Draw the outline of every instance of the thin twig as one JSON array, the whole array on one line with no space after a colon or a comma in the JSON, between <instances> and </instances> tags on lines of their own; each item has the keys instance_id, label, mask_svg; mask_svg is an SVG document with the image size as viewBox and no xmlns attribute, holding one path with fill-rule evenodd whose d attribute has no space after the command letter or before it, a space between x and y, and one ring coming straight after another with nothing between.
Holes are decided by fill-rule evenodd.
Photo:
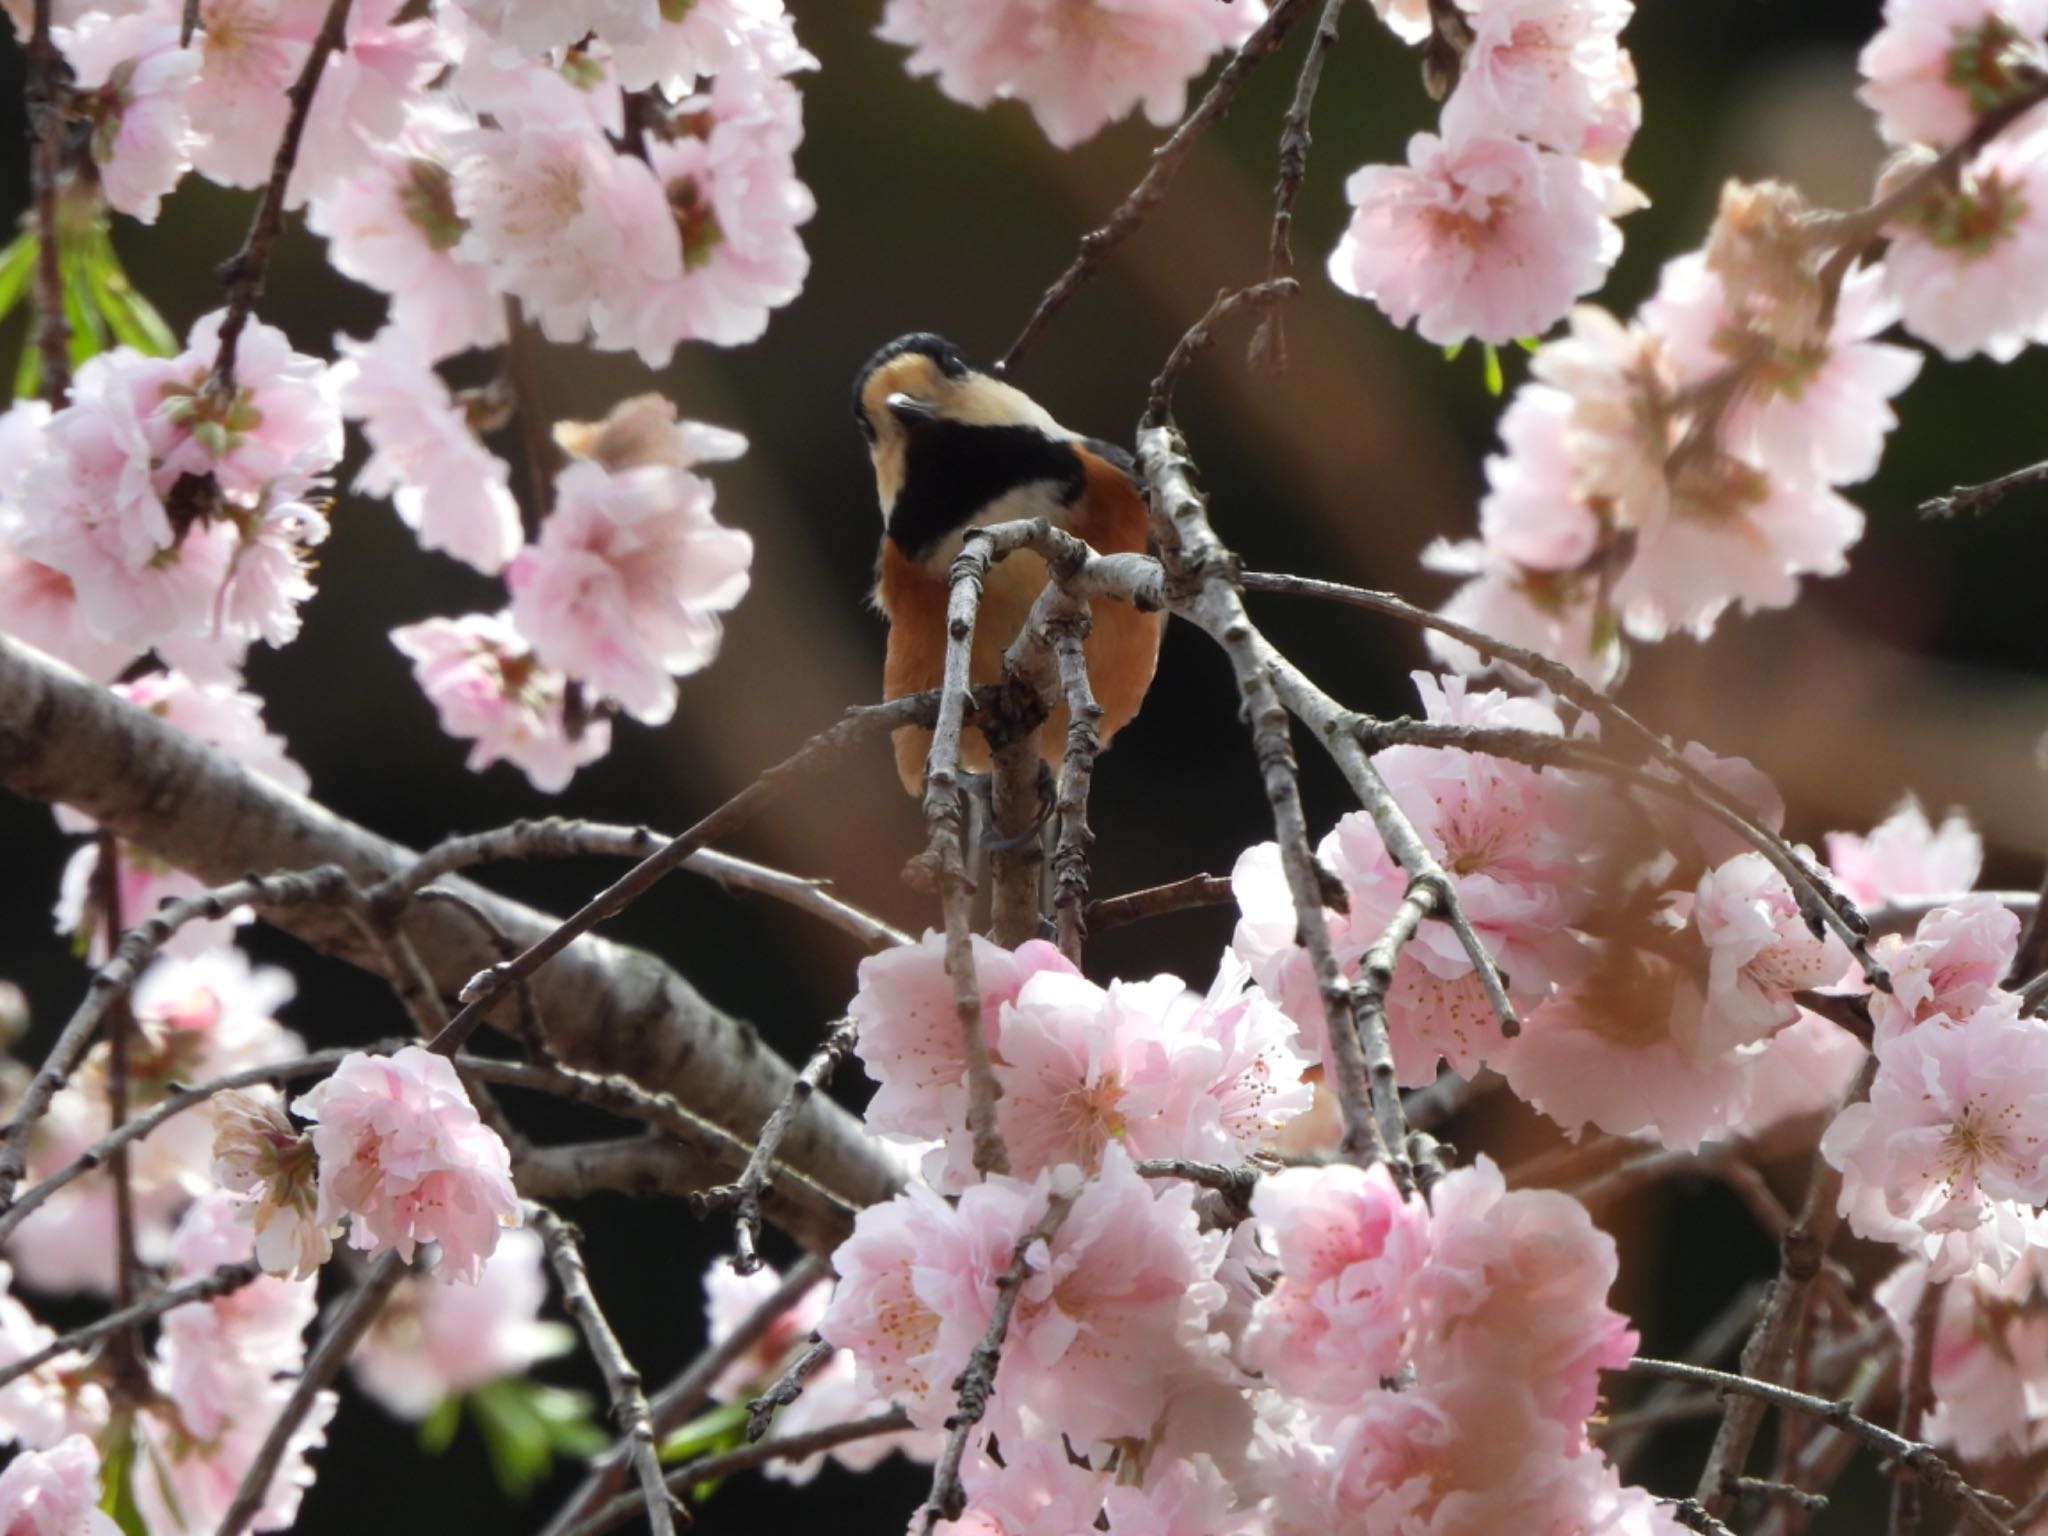
<instances>
[{"instance_id":1,"label":"thin twig","mask_svg":"<svg viewBox=\"0 0 2048 1536\"><path fill-rule=\"evenodd\" d=\"M1338 40L1338 25L1345 0L1327 0L1306 52L1292 102L1283 119L1266 276L1269 281L1292 275L1295 261L1291 238L1295 203L1304 180L1312 141L1310 126L1313 104L1326 58ZM1277 306L1267 312L1255 331L1246 359L1252 367L1284 372L1287 358L1283 311Z\"/></svg>"},{"instance_id":2,"label":"thin twig","mask_svg":"<svg viewBox=\"0 0 2048 1536\"><path fill-rule=\"evenodd\" d=\"M208 1302L236 1291L261 1277L264 1270L252 1259L219 1266L210 1272L156 1292L91 1323L65 1333L43 1347L0 1365L0 1389L55 1359L68 1353L85 1351L102 1339L127 1334L166 1313L191 1304Z\"/></svg>"},{"instance_id":3,"label":"thin twig","mask_svg":"<svg viewBox=\"0 0 2048 1536\"><path fill-rule=\"evenodd\" d=\"M1231 880L1226 876L1199 874L1168 883L1093 901L1087 907L1086 924L1088 931L1100 933L1159 916L1182 911L1233 905L1235 898Z\"/></svg>"},{"instance_id":4,"label":"thin twig","mask_svg":"<svg viewBox=\"0 0 2048 1536\"><path fill-rule=\"evenodd\" d=\"M1780 1268L1740 1360L1743 1376L1769 1382L1783 1374L1796 1344L1810 1291L1821 1271L1839 1221L1837 1202L1843 1175L1816 1151L1812 1161L1806 1193L1798 1218L1780 1239ZM1726 1514L1733 1501L1727 1480L1743 1472L1761 1422L1766 1401L1753 1394L1731 1398L1695 1494L1715 1514ZM1851 1105L1867 1097L1877 1062L1869 1059L1843 1102Z\"/></svg>"},{"instance_id":5,"label":"thin twig","mask_svg":"<svg viewBox=\"0 0 2048 1536\"><path fill-rule=\"evenodd\" d=\"M669 1489L686 1498L689 1490L777 1460L801 1460L855 1441L901 1432L911 1427L908 1411L897 1405L862 1418L809 1430L795 1435L771 1438L686 1462L666 1476ZM636 1499L618 1499L576 1524L565 1528L560 1536L602 1536L631 1517L640 1506Z\"/></svg>"},{"instance_id":6,"label":"thin twig","mask_svg":"<svg viewBox=\"0 0 2048 1536\"><path fill-rule=\"evenodd\" d=\"M1299 291L1299 283L1289 276L1219 293L1207 312L1181 336L1150 387L1145 419L1148 424L1164 424L1172 418L1172 395L1184 370L1212 343L1215 330L1222 322L1241 309L1260 313Z\"/></svg>"},{"instance_id":7,"label":"thin twig","mask_svg":"<svg viewBox=\"0 0 2048 1536\"><path fill-rule=\"evenodd\" d=\"M958 1395L956 1408L946 1421L947 1438L938 1461L929 1497L913 1517L912 1528L928 1536L940 1520L959 1520L967 1500L959 1474L970 1437L988 1409L1001 1361L1001 1351L1025 1280L1030 1271L1028 1255L1036 1245L1051 1242L1074 1204L1074 1195L1054 1195L1043 1217L1017 1241L1010 1264L996 1282L997 1293L989 1322L953 1385Z\"/></svg>"},{"instance_id":8,"label":"thin twig","mask_svg":"<svg viewBox=\"0 0 2048 1536\"><path fill-rule=\"evenodd\" d=\"M605 1381L615 1427L623 1437L642 1488L647 1515L654 1536L674 1536L673 1501L664 1482L655 1431L640 1377L596 1300L573 1229L548 1207L528 1202L525 1209L527 1219L544 1240L568 1315L576 1322Z\"/></svg>"},{"instance_id":9,"label":"thin twig","mask_svg":"<svg viewBox=\"0 0 2048 1536\"><path fill-rule=\"evenodd\" d=\"M384 1252L336 1309L328 1326L309 1355L300 1376L243 1477L214 1536L239 1536L262 1504L295 1432L321 1393L336 1376L408 1268L393 1249Z\"/></svg>"},{"instance_id":10,"label":"thin twig","mask_svg":"<svg viewBox=\"0 0 2048 1536\"><path fill-rule=\"evenodd\" d=\"M555 475L562 456L552 437L543 401L535 350L538 341L518 299L508 294L504 301L506 336L502 357L503 375L511 391L524 455L531 503L525 521L536 530L553 509Z\"/></svg>"},{"instance_id":11,"label":"thin twig","mask_svg":"<svg viewBox=\"0 0 2048 1536\"><path fill-rule=\"evenodd\" d=\"M814 1335L803 1350L762 1395L749 1401L746 1439L750 1444L766 1437L774 1416L780 1409L794 1403L801 1395L807 1380L825 1365L835 1351L835 1347Z\"/></svg>"},{"instance_id":12,"label":"thin twig","mask_svg":"<svg viewBox=\"0 0 2048 1536\"><path fill-rule=\"evenodd\" d=\"M40 396L54 408L62 407L69 390L71 333L65 308L58 205L70 95L68 66L52 37L52 0L34 0L31 33L25 52L24 98L34 142L31 161L36 238L36 345L40 360Z\"/></svg>"},{"instance_id":13,"label":"thin twig","mask_svg":"<svg viewBox=\"0 0 2048 1536\"><path fill-rule=\"evenodd\" d=\"M737 1183L708 1190L700 1203L700 1213L731 1208L734 1213L736 1251L732 1265L739 1274L753 1274L763 1266L759 1251L762 1193L774 1165L775 1155L787 1130L812 1095L826 1085L855 1043L858 1024L849 1018L832 1025L824 1041L793 1080L789 1090L762 1126L754 1149Z\"/></svg>"},{"instance_id":14,"label":"thin twig","mask_svg":"<svg viewBox=\"0 0 2048 1536\"><path fill-rule=\"evenodd\" d=\"M127 1144L115 1144L108 1161L114 1196L116 1223L114 1300L117 1310L126 1310L134 1301L138 1268L134 1195ZM135 1020L126 994L117 996L105 1012L109 1128L117 1133L128 1119L130 1050ZM97 835L97 859L94 869L95 897L109 955L115 951L124 931L120 886L120 845L113 833L103 830ZM115 1336L111 1346L111 1375L118 1395L134 1400L148 1381L138 1337L130 1331Z\"/></svg>"},{"instance_id":15,"label":"thin twig","mask_svg":"<svg viewBox=\"0 0 2048 1536\"><path fill-rule=\"evenodd\" d=\"M107 1016L107 1012L126 997L148 963L175 932L192 921L218 919L240 907L250 905L275 906L325 902L343 897L351 888L347 873L333 865L312 870L248 878L169 903L157 914L130 930L89 983L85 999L67 1022L42 1065L26 1089L11 1121L0 1135L0 1214L10 1206L25 1169L27 1139Z\"/></svg>"},{"instance_id":16,"label":"thin twig","mask_svg":"<svg viewBox=\"0 0 2048 1536\"><path fill-rule=\"evenodd\" d=\"M807 1293L830 1276L830 1264L818 1255L807 1254L792 1267L781 1283L724 1338L706 1349L649 1402L656 1434L666 1434L696 1413L710 1398L713 1387L731 1365L751 1350ZM617 1495L629 1461L626 1447L616 1444L597 1458L595 1469L543 1529L539 1536L569 1536L569 1532L601 1528L583 1524ZM631 1500L624 1500L624 1519L635 1506Z\"/></svg>"},{"instance_id":17,"label":"thin twig","mask_svg":"<svg viewBox=\"0 0 2048 1536\"><path fill-rule=\"evenodd\" d=\"M1933 1405L1932 1360L1947 1281L1924 1280L1921 1295L1913 1313L1897 1430L1902 1439L1919 1442L1925 1415ZM1893 1486L1888 1536L1916 1536L1922 1518L1918 1480L1902 1479Z\"/></svg>"},{"instance_id":18,"label":"thin twig","mask_svg":"<svg viewBox=\"0 0 2048 1536\"><path fill-rule=\"evenodd\" d=\"M1918 510L1922 518L1950 518L1964 512L1981 513L2001 503L2010 493L2048 481L2048 461L2043 461L1978 484L1957 486L1944 495L1930 498L1920 504Z\"/></svg>"},{"instance_id":19,"label":"thin twig","mask_svg":"<svg viewBox=\"0 0 2048 1536\"><path fill-rule=\"evenodd\" d=\"M1956 1468L1928 1446L1907 1439L1856 1414L1847 1401L1833 1401L1740 1374L1638 1356L1625 1367L1628 1374L1710 1387L1728 1398L1747 1400L1811 1416L1850 1434L1910 1472L1956 1508L1971 1526L1996 1536L2012 1536L2012 1532ZM1703 1498L1701 1502L1712 1512L1714 1504Z\"/></svg>"},{"instance_id":20,"label":"thin twig","mask_svg":"<svg viewBox=\"0 0 2048 1536\"><path fill-rule=\"evenodd\" d=\"M1053 630L1052 642L1069 719L1057 809L1059 824L1053 860L1054 906L1059 947L1070 962L1080 967L1088 933L1089 856L1095 838L1087 817L1093 767L1101 748L1099 724L1103 712L1094 697L1084 648L1090 624L1088 605L1076 604L1073 617Z\"/></svg>"},{"instance_id":21,"label":"thin twig","mask_svg":"<svg viewBox=\"0 0 2048 1536\"><path fill-rule=\"evenodd\" d=\"M1225 113L1253 68L1278 48L1311 0L1277 0L1262 23L1241 46L1194 109L1153 152L1144 175L1103 226L1084 236L1071 263L1046 291L1019 334L994 367L999 375L1012 369L1063 306L1093 277L1113 250L1137 231L1166 195L1173 180L1203 129Z\"/></svg>"},{"instance_id":22,"label":"thin twig","mask_svg":"<svg viewBox=\"0 0 2048 1536\"><path fill-rule=\"evenodd\" d=\"M1342 1149L1352 1160L1384 1159L1404 1189L1413 1183L1403 1138L1387 1142L1376 1118L1351 990L1337 962L1325 919L1322 884L1311 845L1284 708L1235 581L1237 562L1210 527L1204 502L1193 486L1190 465L1178 434L1166 426L1141 427L1138 457L1176 610L1220 643L1233 668L1274 824L1283 867L1296 912L1299 937L1309 953L1324 1011L1336 1081L1334 1085L1345 1127Z\"/></svg>"},{"instance_id":23,"label":"thin twig","mask_svg":"<svg viewBox=\"0 0 2048 1536\"><path fill-rule=\"evenodd\" d=\"M352 0L332 0L299 75L287 91L289 110L266 186L242 247L221 266L217 275L227 290L227 308L218 333L218 348L208 390L226 399L234 398L236 361L240 337L261 294L272 249L282 230L287 188L296 164L309 112L330 54L342 47Z\"/></svg>"},{"instance_id":24,"label":"thin twig","mask_svg":"<svg viewBox=\"0 0 2048 1536\"><path fill-rule=\"evenodd\" d=\"M498 998L521 978L529 975L583 934L626 907L705 845L735 832L805 776L831 765L856 743L906 724L920 723L932 706L929 697L911 696L887 704L856 707L781 762L764 771L752 783L605 888L513 960L496 964L472 978L462 991L463 1005L447 1026L458 1040L467 1038ZM425 860L404 878L417 885L416 870L430 868Z\"/></svg>"}]
</instances>

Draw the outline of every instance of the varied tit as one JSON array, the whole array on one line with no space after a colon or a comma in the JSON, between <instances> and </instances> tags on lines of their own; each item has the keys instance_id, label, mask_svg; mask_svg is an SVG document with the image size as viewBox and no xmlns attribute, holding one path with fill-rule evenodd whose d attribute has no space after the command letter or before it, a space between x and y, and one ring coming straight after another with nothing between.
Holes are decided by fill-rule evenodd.
<instances>
[{"instance_id":1,"label":"varied tit","mask_svg":"<svg viewBox=\"0 0 2048 1536\"><path fill-rule=\"evenodd\" d=\"M890 623L884 670L885 700L937 687L943 677L949 568L969 527L1042 516L1102 554L1146 550L1148 513L1126 453L1110 444L1073 434L1019 390L970 366L949 342L921 332L892 341L869 360L854 382L854 416L872 454L884 531L874 598ZM1155 672L1163 618L1117 599L1091 599L1092 626L1084 647L1104 743L1135 714ZM970 680L977 685L998 680L1003 653L1020 631L1047 578L1043 560L1024 550L994 565L985 584L971 651ZM919 794L931 732L907 727L894 733L897 766L906 790ZM1066 711L1062 703L1046 722L1041 739L1044 758L1056 769L1063 753ZM970 728L962 742L962 767L986 772L991 763L985 740Z\"/></svg>"}]
</instances>

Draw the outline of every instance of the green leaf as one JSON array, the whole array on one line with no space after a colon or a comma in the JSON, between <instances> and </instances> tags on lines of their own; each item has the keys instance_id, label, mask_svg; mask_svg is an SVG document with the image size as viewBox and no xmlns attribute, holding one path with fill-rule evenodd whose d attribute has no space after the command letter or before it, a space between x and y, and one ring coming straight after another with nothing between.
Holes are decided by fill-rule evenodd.
<instances>
[{"instance_id":1,"label":"green leaf","mask_svg":"<svg viewBox=\"0 0 2048 1536\"><path fill-rule=\"evenodd\" d=\"M556 1457L589 1458L609 1444L608 1436L590 1419L591 1399L587 1394L516 1378L505 1378L477 1389L465 1399L479 1427L498 1485L510 1499L522 1501L552 1472Z\"/></svg>"},{"instance_id":2,"label":"green leaf","mask_svg":"<svg viewBox=\"0 0 2048 1536\"><path fill-rule=\"evenodd\" d=\"M0 252L0 318L4 318L20 301L25 292L34 269L39 243L34 230L24 230Z\"/></svg>"},{"instance_id":3,"label":"green leaf","mask_svg":"<svg viewBox=\"0 0 2048 1536\"><path fill-rule=\"evenodd\" d=\"M97 221L84 239L83 261L92 297L117 341L151 356L174 356L179 350L178 340L152 303L134 288L111 241L104 220Z\"/></svg>"},{"instance_id":4,"label":"green leaf","mask_svg":"<svg viewBox=\"0 0 2048 1536\"><path fill-rule=\"evenodd\" d=\"M1453 362L1461 355L1464 345L1463 341L1445 346L1443 350L1443 358L1446 363Z\"/></svg>"},{"instance_id":5,"label":"green leaf","mask_svg":"<svg viewBox=\"0 0 2048 1536\"><path fill-rule=\"evenodd\" d=\"M103 1492L100 1507L120 1528L124 1536L149 1536L134 1499L133 1482L137 1459L136 1442L132 1428L124 1423L120 1427L105 1455L101 1473Z\"/></svg>"},{"instance_id":6,"label":"green leaf","mask_svg":"<svg viewBox=\"0 0 2048 1536\"><path fill-rule=\"evenodd\" d=\"M462 1416L462 1400L459 1395L451 1394L443 1397L420 1426L418 1433L418 1443L423 1455L438 1457L447 1451L460 1427Z\"/></svg>"},{"instance_id":7,"label":"green leaf","mask_svg":"<svg viewBox=\"0 0 2048 1536\"><path fill-rule=\"evenodd\" d=\"M41 380L41 359L35 340L33 324L30 333L24 343L18 360L12 387L12 399L19 401L34 398L39 392Z\"/></svg>"},{"instance_id":8,"label":"green leaf","mask_svg":"<svg viewBox=\"0 0 2048 1536\"><path fill-rule=\"evenodd\" d=\"M660 1459L666 1463L680 1462L704 1455L717 1454L737 1446L743 1441L749 1414L745 1404L731 1404L717 1407L682 1426L664 1439L659 1448Z\"/></svg>"},{"instance_id":9,"label":"green leaf","mask_svg":"<svg viewBox=\"0 0 2048 1536\"><path fill-rule=\"evenodd\" d=\"M1498 349L1489 343L1484 345L1483 354L1485 384L1489 394L1497 399L1504 392L1504 374Z\"/></svg>"}]
</instances>

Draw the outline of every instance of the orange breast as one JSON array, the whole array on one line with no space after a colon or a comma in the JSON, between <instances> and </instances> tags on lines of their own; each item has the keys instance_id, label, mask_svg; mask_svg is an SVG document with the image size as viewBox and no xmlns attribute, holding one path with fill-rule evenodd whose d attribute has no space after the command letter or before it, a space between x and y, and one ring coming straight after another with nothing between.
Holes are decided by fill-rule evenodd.
<instances>
[{"instance_id":1,"label":"orange breast","mask_svg":"<svg viewBox=\"0 0 2048 1536\"><path fill-rule=\"evenodd\" d=\"M885 539L880 563L878 594L891 625L884 666L884 699L892 699L938 686L943 677L947 591L943 572L934 574ZM1105 743L1136 714L1155 671L1164 614L1141 612L1116 598L1091 599L1091 631L1085 646L1091 682L1102 711L1101 734ZM1002 655L1023 625L1046 579L1042 560L1027 551L994 566L984 590L970 661L970 678L977 686L999 678ZM1066 527L1100 553L1142 552L1146 548L1147 526L1145 503L1119 469L1087 450L1079 449L1088 480ZM931 732L908 726L893 735L897 766L907 792L919 794ZM1042 756L1057 770L1064 748L1067 712L1061 704L1042 730ZM988 747L979 732L970 728L962 740L962 767L983 773L991 766Z\"/></svg>"}]
</instances>

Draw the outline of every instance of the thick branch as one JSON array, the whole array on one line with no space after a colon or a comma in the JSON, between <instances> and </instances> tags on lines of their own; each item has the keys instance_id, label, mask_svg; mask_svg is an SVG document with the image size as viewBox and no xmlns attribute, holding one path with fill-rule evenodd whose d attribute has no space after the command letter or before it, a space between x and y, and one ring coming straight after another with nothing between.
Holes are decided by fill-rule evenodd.
<instances>
[{"instance_id":1,"label":"thick branch","mask_svg":"<svg viewBox=\"0 0 2048 1536\"><path fill-rule=\"evenodd\" d=\"M365 887L409 869L418 856L246 771L198 741L5 636L0 636L0 785L42 801L70 803L116 833L204 880L225 882L254 869L298 869L333 863ZM744 1024L716 1009L656 958L591 936L571 942L533 981L551 1049L563 1062L624 1075L732 1131L743 1150L732 1163L697 1165L697 1188L739 1171L754 1133L787 1091L793 1072ZM886 1198L899 1186L900 1174L866 1139L857 1121L821 1096L809 1104L783 1145L782 1160L856 1207ZM400 923L442 993L450 993L496 958L492 943L468 918L444 905L413 905ZM316 948L380 971L384 961L343 911L310 904L265 915ZM516 941L533 945L554 931L556 920L462 882L450 883ZM915 717L915 707L856 711L844 725L846 744ZM492 1012L515 1028L509 995Z\"/></svg>"}]
</instances>

